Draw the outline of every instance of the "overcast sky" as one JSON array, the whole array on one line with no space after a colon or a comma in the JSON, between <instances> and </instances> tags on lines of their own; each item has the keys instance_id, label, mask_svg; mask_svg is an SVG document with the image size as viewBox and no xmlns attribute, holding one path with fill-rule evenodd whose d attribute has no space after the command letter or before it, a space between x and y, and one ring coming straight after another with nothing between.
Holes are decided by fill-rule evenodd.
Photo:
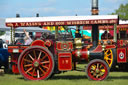
<instances>
[{"instance_id":1,"label":"overcast sky","mask_svg":"<svg viewBox=\"0 0 128 85\"><path fill-rule=\"evenodd\" d=\"M91 15L91 1L93 0L0 0L0 18L13 17L15 17L17 12L18 13L19 13L21 17L29 17L36 16L36 13L39 13L41 17L42 16L73 16L77 14L78 15ZM100 15L109 14L113 12L114 12L114 10L118 8L120 4L124 4L128 3L128 0L99 0L99 7L100 13L99 13Z\"/></svg>"}]
</instances>

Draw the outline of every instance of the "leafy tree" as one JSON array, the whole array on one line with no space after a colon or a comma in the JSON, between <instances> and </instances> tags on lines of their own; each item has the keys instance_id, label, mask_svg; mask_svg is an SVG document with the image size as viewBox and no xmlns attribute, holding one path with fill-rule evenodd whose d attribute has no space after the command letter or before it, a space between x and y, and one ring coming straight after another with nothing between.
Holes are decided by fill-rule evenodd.
<instances>
[{"instance_id":1,"label":"leafy tree","mask_svg":"<svg viewBox=\"0 0 128 85\"><path fill-rule=\"evenodd\" d=\"M5 34L5 31L0 31L0 36Z\"/></svg>"},{"instance_id":2,"label":"leafy tree","mask_svg":"<svg viewBox=\"0 0 128 85\"><path fill-rule=\"evenodd\" d=\"M111 14L118 14L121 20L122 19L126 19L124 20L128 19L128 2L127 4L123 5L125 4L121 4L119 8L115 10L115 12Z\"/></svg>"}]
</instances>

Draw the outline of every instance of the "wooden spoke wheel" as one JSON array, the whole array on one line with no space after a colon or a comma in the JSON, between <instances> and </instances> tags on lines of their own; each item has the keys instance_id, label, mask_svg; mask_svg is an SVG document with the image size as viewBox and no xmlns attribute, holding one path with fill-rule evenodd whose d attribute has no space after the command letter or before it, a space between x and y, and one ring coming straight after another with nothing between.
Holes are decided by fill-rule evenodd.
<instances>
[{"instance_id":1,"label":"wooden spoke wheel","mask_svg":"<svg viewBox=\"0 0 128 85\"><path fill-rule=\"evenodd\" d=\"M20 72L24 77L25 79L32 80L43 80L49 78L53 72L54 67L54 63L53 56L50 51L49 51L43 47L37 46L34 46L30 47L24 50L21 54L18 61L18 68Z\"/></svg>"},{"instance_id":2,"label":"wooden spoke wheel","mask_svg":"<svg viewBox=\"0 0 128 85\"><path fill-rule=\"evenodd\" d=\"M104 59L110 68L111 68L114 61L113 53L111 49L107 49L109 50L105 50L104 53Z\"/></svg>"},{"instance_id":3,"label":"wooden spoke wheel","mask_svg":"<svg viewBox=\"0 0 128 85\"><path fill-rule=\"evenodd\" d=\"M109 72L109 68L105 61L98 59L97 59L90 61L90 62L87 67L86 70L88 79L93 80L99 81L104 80L108 77Z\"/></svg>"}]
</instances>

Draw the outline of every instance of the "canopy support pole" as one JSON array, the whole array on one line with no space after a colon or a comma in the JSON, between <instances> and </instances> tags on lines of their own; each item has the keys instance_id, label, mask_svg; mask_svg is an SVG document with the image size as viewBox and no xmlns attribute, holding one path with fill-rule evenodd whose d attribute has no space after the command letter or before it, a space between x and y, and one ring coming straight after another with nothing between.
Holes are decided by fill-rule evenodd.
<instances>
[{"instance_id":1,"label":"canopy support pole","mask_svg":"<svg viewBox=\"0 0 128 85\"><path fill-rule=\"evenodd\" d=\"M15 28L13 27L12 26L10 31L11 33L11 44L13 44L14 46L15 38Z\"/></svg>"},{"instance_id":2,"label":"canopy support pole","mask_svg":"<svg viewBox=\"0 0 128 85\"><path fill-rule=\"evenodd\" d=\"M15 28L13 28L13 45L15 41Z\"/></svg>"},{"instance_id":3,"label":"canopy support pole","mask_svg":"<svg viewBox=\"0 0 128 85\"><path fill-rule=\"evenodd\" d=\"M114 24L114 41L116 44L117 40L117 24Z\"/></svg>"},{"instance_id":4,"label":"canopy support pole","mask_svg":"<svg viewBox=\"0 0 128 85\"><path fill-rule=\"evenodd\" d=\"M55 39L58 39L58 26L55 26Z\"/></svg>"},{"instance_id":5,"label":"canopy support pole","mask_svg":"<svg viewBox=\"0 0 128 85\"><path fill-rule=\"evenodd\" d=\"M13 27L12 26L10 31L11 33L11 40L10 40L12 45L13 41L12 34L12 31Z\"/></svg>"}]
</instances>

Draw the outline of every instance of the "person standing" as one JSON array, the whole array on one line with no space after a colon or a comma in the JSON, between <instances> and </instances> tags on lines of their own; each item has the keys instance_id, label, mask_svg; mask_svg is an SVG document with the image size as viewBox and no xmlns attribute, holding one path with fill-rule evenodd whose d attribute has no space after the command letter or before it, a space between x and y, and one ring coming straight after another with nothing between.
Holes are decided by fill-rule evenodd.
<instances>
[{"instance_id":1,"label":"person standing","mask_svg":"<svg viewBox=\"0 0 128 85\"><path fill-rule=\"evenodd\" d=\"M24 37L24 41L25 41L24 45L30 45L32 42L33 41L29 35L28 31L27 33L25 29L24 28L24 32L26 36Z\"/></svg>"}]
</instances>

